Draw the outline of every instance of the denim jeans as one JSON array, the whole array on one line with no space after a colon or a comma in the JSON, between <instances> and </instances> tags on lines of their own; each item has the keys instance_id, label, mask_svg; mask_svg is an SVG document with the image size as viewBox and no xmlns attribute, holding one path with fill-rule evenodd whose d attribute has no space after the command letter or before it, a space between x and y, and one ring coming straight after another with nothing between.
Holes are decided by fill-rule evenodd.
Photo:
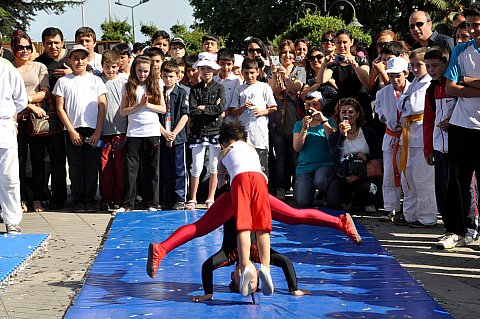
<instances>
[{"instance_id":1,"label":"denim jeans","mask_svg":"<svg viewBox=\"0 0 480 319\"><path fill-rule=\"evenodd\" d=\"M302 174L296 176L294 192L294 197L296 202L299 207L311 207L314 199L315 191L317 189L324 194L327 188L329 179L333 170L333 166L322 166L315 171Z\"/></svg>"}]
</instances>

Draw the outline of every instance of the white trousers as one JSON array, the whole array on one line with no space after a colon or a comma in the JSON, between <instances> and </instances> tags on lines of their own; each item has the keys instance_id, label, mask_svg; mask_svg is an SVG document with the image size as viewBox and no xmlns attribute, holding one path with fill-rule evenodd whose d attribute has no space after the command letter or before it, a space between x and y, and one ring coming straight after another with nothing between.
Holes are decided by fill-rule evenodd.
<instances>
[{"instance_id":1,"label":"white trousers","mask_svg":"<svg viewBox=\"0 0 480 319\"><path fill-rule=\"evenodd\" d=\"M22 213L20 191L19 169L18 156L18 148L0 148L0 204L2 208L2 215L5 224L19 224L22 219Z\"/></svg>"},{"instance_id":2,"label":"white trousers","mask_svg":"<svg viewBox=\"0 0 480 319\"><path fill-rule=\"evenodd\" d=\"M394 172L392 161L393 155L394 154L393 150L383 151L383 155L384 163L383 161L384 169L383 181L382 190L383 194L384 206L385 211L394 211L398 213L400 211L400 207L401 187L395 187L395 183ZM399 167L400 151L398 151L396 160L397 162L397 167Z\"/></svg>"},{"instance_id":3,"label":"white trousers","mask_svg":"<svg viewBox=\"0 0 480 319\"><path fill-rule=\"evenodd\" d=\"M419 147L409 147L406 172L406 179L403 173L401 175L401 182L404 195L403 210L404 216L407 222L413 222L418 221L426 225L431 225L436 224L438 214L435 194L434 171L434 167L427 164L424 157L423 148Z\"/></svg>"},{"instance_id":4,"label":"white trousers","mask_svg":"<svg viewBox=\"0 0 480 319\"><path fill-rule=\"evenodd\" d=\"M208 146L206 145L198 144L191 147L192 151L192 158L191 175L194 177L200 177L201 173L203 169L205 154L207 146L209 150L209 170L211 174L217 174L218 156L221 150L220 144L216 145L209 144Z\"/></svg>"}]
</instances>

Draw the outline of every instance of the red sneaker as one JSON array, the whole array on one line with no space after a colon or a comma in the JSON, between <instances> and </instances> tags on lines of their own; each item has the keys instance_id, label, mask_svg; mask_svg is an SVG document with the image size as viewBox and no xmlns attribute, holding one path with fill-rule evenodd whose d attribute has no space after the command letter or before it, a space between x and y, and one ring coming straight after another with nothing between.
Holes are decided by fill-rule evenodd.
<instances>
[{"instance_id":1,"label":"red sneaker","mask_svg":"<svg viewBox=\"0 0 480 319\"><path fill-rule=\"evenodd\" d=\"M359 246L362 240L362 239L358 232L351 216L348 212L345 214L339 215L343 226L343 230L346 235L350 238Z\"/></svg>"},{"instance_id":2,"label":"red sneaker","mask_svg":"<svg viewBox=\"0 0 480 319\"><path fill-rule=\"evenodd\" d=\"M162 260L166 254L166 252L162 245L159 242L158 244L154 243L150 243L148 251L148 257L146 269L147 273L150 277L154 279L156 276L157 271L160 264Z\"/></svg>"}]
</instances>

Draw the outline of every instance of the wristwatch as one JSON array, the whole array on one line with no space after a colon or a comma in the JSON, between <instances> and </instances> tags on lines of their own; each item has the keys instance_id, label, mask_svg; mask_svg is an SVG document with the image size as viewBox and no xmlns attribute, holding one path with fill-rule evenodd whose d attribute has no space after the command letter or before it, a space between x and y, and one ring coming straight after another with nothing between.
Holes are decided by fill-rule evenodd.
<instances>
[{"instance_id":1,"label":"wristwatch","mask_svg":"<svg viewBox=\"0 0 480 319\"><path fill-rule=\"evenodd\" d=\"M465 84L464 80L464 76L461 76L458 81L457 84L464 86Z\"/></svg>"},{"instance_id":2,"label":"wristwatch","mask_svg":"<svg viewBox=\"0 0 480 319\"><path fill-rule=\"evenodd\" d=\"M30 105L33 101L32 97L30 95L28 98L28 102Z\"/></svg>"}]
</instances>

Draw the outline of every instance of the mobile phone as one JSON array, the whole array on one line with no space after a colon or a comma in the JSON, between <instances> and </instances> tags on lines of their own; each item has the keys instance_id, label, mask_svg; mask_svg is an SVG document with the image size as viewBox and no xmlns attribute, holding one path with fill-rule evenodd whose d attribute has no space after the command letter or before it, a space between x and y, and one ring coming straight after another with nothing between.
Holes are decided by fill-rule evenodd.
<instances>
[{"instance_id":1,"label":"mobile phone","mask_svg":"<svg viewBox=\"0 0 480 319\"><path fill-rule=\"evenodd\" d=\"M342 118L343 122L348 122L349 121L349 117L347 116L343 116Z\"/></svg>"},{"instance_id":2,"label":"mobile phone","mask_svg":"<svg viewBox=\"0 0 480 319\"><path fill-rule=\"evenodd\" d=\"M335 56L334 62L338 63L343 62L345 58L341 55L336 55L338 56Z\"/></svg>"},{"instance_id":3,"label":"mobile phone","mask_svg":"<svg viewBox=\"0 0 480 319\"><path fill-rule=\"evenodd\" d=\"M279 56L270 56L271 62L272 60L272 65L276 66L280 63L279 60Z\"/></svg>"},{"instance_id":4,"label":"mobile phone","mask_svg":"<svg viewBox=\"0 0 480 319\"><path fill-rule=\"evenodd\" d=\"M344 116L342 117L343 123L344 124L348 124L349 122L349 118L348 116ZM348 131L344 131L344 136L346 137L348 133Z\"/></svg>"}]
</instances>

